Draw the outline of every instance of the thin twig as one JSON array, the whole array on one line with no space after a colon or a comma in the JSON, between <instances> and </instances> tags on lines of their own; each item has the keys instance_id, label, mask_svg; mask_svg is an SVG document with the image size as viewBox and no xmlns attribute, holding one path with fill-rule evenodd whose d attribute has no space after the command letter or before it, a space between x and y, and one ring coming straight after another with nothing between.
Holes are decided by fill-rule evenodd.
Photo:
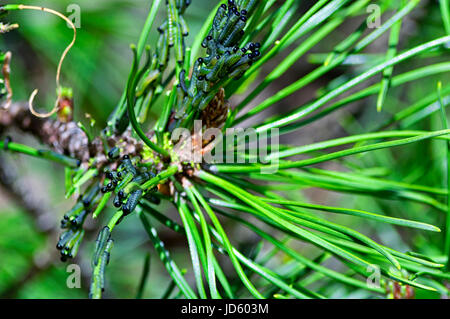
<instances>
[{"instance_id":1,"label":"thin twig","mask_svg":"<svg viewBox=\"0 0 450 319\"><path fill-rule=\"evenodd\" d=\"M19 5L18 8L20 10L31 10L42 11L58 16L69 24L73 31L73 38L70 44L66 48L62 54L58 64L56 76L56 84L58 92L58 96L53 109L47 113L39 113L34 110L33 103L34 99L38 92L38 89L35 89L32 93L29 99L29 104L30 112L37 117L44 118L48 117L52 115L58 111L61 94L60 77L62 65L66 56L75 43L77 35L77 31L75 26L71 20L64 15L55 10L43 7L24 5Z\"/></svg>"}]
</instances>

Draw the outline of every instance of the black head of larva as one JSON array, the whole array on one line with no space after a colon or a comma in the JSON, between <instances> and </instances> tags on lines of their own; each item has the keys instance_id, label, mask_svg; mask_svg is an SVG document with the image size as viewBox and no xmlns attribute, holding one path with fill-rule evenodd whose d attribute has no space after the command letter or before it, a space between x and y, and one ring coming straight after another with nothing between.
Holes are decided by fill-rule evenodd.
<instances>
[{"instance_id":1,"label":"black head of larva","mask_svg":"<svg viewBox=\"0 0 450 319\"><path fill-rule=\"evenodd\" d=\"M8 150L8 144L12 142L12 138L9 136L7 136L4 140L4 150Z\"/></svg>"},{"instance_id":2,"label":"black head of larva","mask_svg":"<svg viewBox=\"0 0 450 319\"><path fill-rule=\"evenodd\" d=\"M241 13L243 15L247 15L248 14L247 10L242 10Z\"/></svg>"},{"instance_id":3,"label":"black head of larva","mask_svg":"<svg viewBox=\"0 0 450 319\"><path fill-rule=\"evenodd\" d=\"M101 190L102 193L107 193L108 192L108 188L105 186L106 187L102 187Z\"/></svg>"},{"instance_id":4,"label":"black head of larva","mask_svg":"<svg viewBox=\"0 0 450 319\"><path fill-rule=\"evenodd\" d=\"M198 60L197 60L199 64L202 64L204 62L203 58L198 58Z\"/></svg>"},{"instance_id":5,"label":"black head of larva","mask_svg":"<svg viewBox=\"0 0 450 319\"><path fill-rule=\"evenodd\" d=\"M203 81L205 78L205 76L200 75L199 77L198 75L198 80L201 81Z\"/></svg>"},{"instance_id":6,"label":"black head of larva","mask_svg":"<svg viewBox=\"0 0 450 319\"><path fill-rule=\"evenodd\" d=\"M227 9L227 5L226 4L222 4L221 7L226 10Z\"/></svg>"},{"instance_id":7,"label":"black head of larva","mask_svg":"<svg viewBox=\"0 0 450 319\"><path fill-rule=\"evenodd\" d=\"M245 22L247 21L247 17L243 15L240 17L240 21L241 19L244 23Z\"/></svg>"},{"instance_id":8,"label":"black head of larva","mask_svg":"<svg viewBox=\"0 0 450 319\"><path fill-rule=\"evenodd\" d=\"M114 200L113 204L116 208L120 208L122 205L121 201L119 200Z\"/></svg>"},{"instance_id":9,"label":"black head of larva","mask_svg":"<svg viewBox=\"0 0 450 319\"><path fill-rule=\"evenodd\" d=\"M208 35L206 38L207 41L210 41L214 38L210 35Z\"/></svg>"},{"instance_id":10,"label":"black head of larva","mask_svg":"<svg viewBox=\"0 0 450 319\"><path fill-rule=\"evenodd\" d=\"M117 147L113 147L108 153L108 155L109 159L114 160L112 159L117 159L120 155L120 151Z\"/></svg>"},{"instance_id":11,"label":"black head of larva","mask_svg":"<svg viewBox=\"0 0 450 319\"><path fill-rule=\"evenodd\" d=\"M127 207L129 206L124 206L122 209L123 213L126 215L130 214L131 213L129 208Z\"/></svg>"},{"instance_id":12,"label":"black head of larva","mask_svg":"<svg viewBox=\"0 0 450 319\"><path fill-rule=\"evenodd\" d=\"M255 48L255 44L254 43L250 43L249 46L249 50L253 51Z\"/></svg>"},{"instance_id":13,"label":"black head of larva","mask_svg":"<svg viewBox=\"0 0 450 319\"><path fill-rule=\"evenodd\" d=\"M259 49L261 46L262 45L258 42L257 42L254 44L256 49Z\"/></svg>"},{"instance_id":14,"label":"black head of larva","mask_svg":"<svg viewBox=\"0 0 450 319\"><path fill-rule=\"evenodd\" d=\"M123 160L128 160L130 158L129 155L124 155L123 158Z\"/></svg>"}]
</instances>

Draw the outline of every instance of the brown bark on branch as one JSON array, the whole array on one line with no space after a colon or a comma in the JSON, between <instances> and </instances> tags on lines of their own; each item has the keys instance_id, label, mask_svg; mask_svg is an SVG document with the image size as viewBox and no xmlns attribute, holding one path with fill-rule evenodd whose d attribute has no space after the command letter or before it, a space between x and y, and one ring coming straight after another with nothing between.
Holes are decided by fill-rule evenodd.
<instances>
[{"instance_id":1,"label":"brown bark on branch","mask_svg":"<svg viewBox=\"0 0 450 319\"><path fill-rule=\"evenodd\" d=\"M28 103L12 103L8 109L0 108L0 133L4 132L6 129L14 127L37 138L41 142L47 145L57 152L80 160L82 164L87 165L90 159L95 158L95 165L100 168L107 163L103 144L100 138L96 138L90 142L85 132L73 121L65 123L52 118L41 118L33 116L30 112L28 107ZM131 131L128 130L120 136L114 136L108 139L108 147L120 146L124 153L134 155L138 153L142 150L142 143L131 136Z\"/></svg>"},{"instance_id":2,"label":"brown bark on branch","mask_svg":"<svg viewBox=\"0 0 450 319\"><path fill-rule=\"evenodd\" d=\"M0 109L0 130L3 131L7 128L14 127L22 131L30 134L36 137L43 143L48 145L57 152L79 159L84 162L88 160L90 156L88 139L85 133L73 122L64 123L50 118L39 118L32 115L29 111L27 103L12 103L9 109Z\"/></svg>"}]
</instances>

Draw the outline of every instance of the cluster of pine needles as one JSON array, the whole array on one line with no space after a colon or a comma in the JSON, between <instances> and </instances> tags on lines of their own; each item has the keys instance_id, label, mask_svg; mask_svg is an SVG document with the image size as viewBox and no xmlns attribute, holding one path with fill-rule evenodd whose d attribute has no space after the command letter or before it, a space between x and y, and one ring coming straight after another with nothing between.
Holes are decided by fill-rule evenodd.
<instances>
[{"instance_id":1,"label":"cluster of pine needles","mask_svg":"<svg viewBox=\"0 0 450 319\"><path fill-rule=\"evenodd\" d=\"M306 145L281 145L275 150L265 142L264 158L256 162L233 163L227 156L249 158L244 149L223 153L223 161L206 165L181 161L175 150L171 135L177 127L192 130L195 120L214 116L216 125L224 132L247 121L259 136L277 129L282 136L295 132L301 135L305 126L353 103L372 96L379 97L374 108L383 111L394 88L434 76L443 76L449 72L450 17L448 1L440 0L444 35L400 52L399 45L402 23L421 1L380 1L379 13L392 12L377 28L368 28L366 19L369 0L318 0L299 17L298 12L303 1L293 0L278 1L236 0L221 1L206 19L200 31L188 46L189 24L185 16L191 0L167 0L165 19L157 29L153 23L164 1L154 0L137 45L132 45L133 61L125 91L100 135L108 160L100 165L95 158L85 163L55 156L66 168L66 196L80 195L71 211L65 214L61 224L63 231L57 244L63 261L76 257L84 238L83 225L87 218L104 218L108 211L105 207L114 207L115 212L99 231L92 259L92 278L90 297L100 299L107 283L107 266L113 250L114 230L132 214L137 215L172 281L164 296L192 298L327 298L327 287L341 286L367 297L412 298L417 291L435 291L448 296L450 240L449 190L447 186L419 184L405 180L396 180L368 165L361 156L436 139L447 153L444 162L448 164L449 132L445 112L450 96L450 87L439 82L435 91L363 132ZM317 188L338 193L417 204L431 214L445 213L444 229L422 221L430 219L415 215L411 218L393 216L388 208L384 211L368 206L363 209L330 206L323 202L313 203L300 193L305 188ZM355 229L344 225L331 215L344 215L415 232L441 232L436 251L401 251L381 243ZM335 45L327 55L315 55L318 67L262 100L255 99L294 66L309 50L326 41L349 19L362 22L350 35ZM348 61L357 56L365 57L356 76L349 71L332 83L327 83L316 97L286 112L277 107L281 102L337 68L348 67ZM194 282L190 284L185 270L181 269L160 237L161 226L186 237L192 267L187 272ZM258 236L259 241L248 252L235 245L225 227L239 227ZM442 122L441 129L432 131L408 129L407 123L423 121L440 109ZM112 136L116 139L130 130L143 146L130 155L126 148L108 143ZM424 59L430 55L447 58L447 60L395 73L395 67ZM363 51L384 34L390 34L387 51L372 57ZM163 106L158 118L149 131L145 129L151 122L147 115L161 99ZM41 158L41 153L30 151L26 146L14 143L8 149ZM161 207L162 202L171 203L178 213L178 219L170 218ZM5 99L10 88L2 77L0 96ZM157 43L146 45L151 32L160 33ZM19 9L16 5L0 6L0 14ZM231 263L235 273L230 274L222 267L225 259ZM367 282L376 270L379 275L376 285ZM245 95L238 104L229 106L237 94ZM274 270L279 254L286 262ZM271 116L259 116L269 109L279 111ZM327 163L339 165L346 169L332 170ZM381 79L367 86L359 86L371 79ZM4 51L0 56L0 64L8 61ZM265 169L275 169L274 174L264 174ZM448 179L448 165L441 181ZM270 67L269 75L257 76ZM7 23L0 25L0 31L9 28ZM308 254L297 247L308 247Z\"/></svg>"}]
</instances>

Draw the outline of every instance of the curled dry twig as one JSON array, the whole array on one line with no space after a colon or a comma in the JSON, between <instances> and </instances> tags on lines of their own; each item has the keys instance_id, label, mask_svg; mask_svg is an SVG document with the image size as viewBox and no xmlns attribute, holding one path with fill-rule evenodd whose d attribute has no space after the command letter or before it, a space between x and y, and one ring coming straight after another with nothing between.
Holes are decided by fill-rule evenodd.
<instances>
[{"instance_id":1,"label":"curled dry twig","mask_svg":"<svg viewBox=\"0 0 450 319\"><path fill-rule=\"evenodd\" d=\"M34 108L33 103L34 99L38 92L38 89L35 89L30 96L29 101L29 105L30 111L33 115L37 117L44 118L48 117L52 115L58 111L62 92L60 84L60 78L61 70L63 62L69 51L75 43L77 35L77 31L75 26L71 20L59 12L48 8L35 6L23 5L19 5L19 10L30 10L43 11L57 16L64 20L69 24L73 31L73 38L70 44L66 48L60 58L57 69L56 78L56 86L58 91L58 95L54 107L50 112L46 113L38 113Z\"/></svg>"}]
</instances>

